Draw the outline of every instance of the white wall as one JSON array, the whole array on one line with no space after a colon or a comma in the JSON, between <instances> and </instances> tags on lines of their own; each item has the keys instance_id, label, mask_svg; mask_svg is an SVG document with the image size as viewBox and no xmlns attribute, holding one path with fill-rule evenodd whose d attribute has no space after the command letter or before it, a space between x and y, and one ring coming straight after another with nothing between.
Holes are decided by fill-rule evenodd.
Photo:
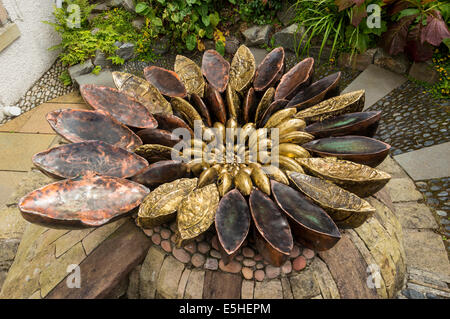
<instances>
[{"instance_id":1,"label":"white wall","mask_svg":"<svg viewBox=\"0 0 450 319\"><path fill-rule=\"evenodd\" d=\"M42 23L42 21L53 20L53 0L2 0L4 6L8 12L10 17L18 26L22 35L9 46L0 52L0 105L14 105L34 83L49 69L56 59L58 52L52 51L48 51L48 48L61 42L59 36L50 25Z\"/></svg>"}]
</instances>

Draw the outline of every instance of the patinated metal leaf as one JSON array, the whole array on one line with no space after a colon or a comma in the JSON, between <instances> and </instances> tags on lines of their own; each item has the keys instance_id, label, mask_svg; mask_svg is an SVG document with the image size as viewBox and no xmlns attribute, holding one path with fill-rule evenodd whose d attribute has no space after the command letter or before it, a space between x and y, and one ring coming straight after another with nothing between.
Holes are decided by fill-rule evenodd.
<instances>
[{"instance_id":1,"label":"patinated metal leaf","mask_svg":"<svg viewBox=\"0 0 450 319\"><path fill-rule=\"evenodd\" d=\"M181 141L179 138L170 132L165 130L159 129L145 129L137 132L137 135L140 137L144 144L156 144L163 145L168 147L172 147Z\"/></svg>"},{"instance_id":2,"label":"patinated metal leaf","mask_svg":"<svg viewBox=\"0 0 450 319\"><path fill-rule=\"evenodd\" d=\"M283 47L279 47L272 50L262 61L257 68L254 79L253 86L256 91L264 91L268 88L275 85L275 84L281 77L284 71L285 64L284 63L285 53Z\"/></svg>"},{"instance_id":3,"label":"patinated metal leaf","mask_svg":"<svg viewBox=\"0 0 450 319\"><path fill-rule=\"evenodd\" d=\"M168 114L172 114L172 109L170 104L159 91L159 90L147 81L139 77L129 73L119 72L112 72L114 82L118 90L131 96L146 107L151 114L159 113Z\"/></svg>"},{"instance_id":4,"label":"patinated metal leaf","mask_svg":"<svg viewBox=\"0 0 450 319\"><path fill-rule=\"evenodd\" d=\"M210 85L218 91L218 92L223 93L228 85L230 72L230 63L223 58L217 51L213 50L208 50L204 52L202 60L202 68L201 66L202 73L206 78Z\"/></svg>"},{"instance_id":5,"label":"patinated metal leaf","mask_svg":"<svg viewBox=\"0 0 450 319\"><path fill-rule=\"evenodd\" d=\"M235 119L238 122L240 122L242 118L242 112L240 100L239 96L232 86L228 86L226 90L226 98L228 109L228 113L230 117Z\"/></svg>"},{"instance_id":6,"label":"patinated metal leaf","mask_svg":"<svg viewBox=\"0 0 450 319\"><path fill-rule=\"evenodd\" d=\"M296 117L304 119L306 122L311 123L317 121L321 121L328 118L347 113L356 112L361 112L364 106L365 96L365 90L358 90L334 97L321 102L318 104L304 110L300 111L296 114Z\"/></svg>"},{"instance_id":7,"label":"patinated metal leaf","mask_svg":"<svg viewBox=\"0 0 450 319\"><path fill-rule=\"evenodd\" d=\"M291 99L298 91L307 86L311 83L312 78L314 71L314 59L310 57L303 60L298 63L285 74L282 77L276 89L275 96L275 100L286 99Z\"/></svg>"},{"instance_id":8,"label":"patinated metal leaf","mask_svg":"<svg viewBox=\"0 0 450 319\"><path fill-rule=\"evenodd\" d=\"M334 246L341 237L340 233L336 225L333 221L323 209L313 203L298 191L284 184L272 180L271 184L273 195L278 205L288 217L293 235L298 242L307 247L319 251L328 250Z\"/></svg>"},{"instance_id":9,"label":"patinated metal leaf","mask_svg":"<svg viewBox=\"0 0 450 319\"><path fill-rule=\"evenodd\" d=\"M135 153L143 157L150 163L154 163L160 161L168 160L172 159L172 151L176 154L181 155L181 153L177 152L172 148L167 146L156 144L146 144L139 147L135 150Z\"/></svg>"},{"instance_id":10,"label":"patinated metal leaf","mask_svg":"<svg viewBox=\"0 0 450 319\"><path fill-rule=\"evenodd\" d=\"M280 266L281 264L290 253L293 247L293 240L290 227L286 218L283 214L278 206L268 196L258 189L254 188L250 195L249 201L251 214L258 232L273 249L265 249L259 253L273 264Z\"/></svg>"},{"instance_id":11,"label":"patinated metal leaf","mask_svg":"<svg viewBox=\"0 0 450 319\"><path fill-rule=\"evenodd\" d=\"M52 111L47 114L46 119L54 130L60 135L71 142L82 142L92 140L98 140L132 151L142 144L142 140L127 127L116 120L107 113L102 111L78 110L70 109Z\"/></svg>"},{"instance_id":12,"label":"patinated metal leaf","mask_svg":"<svg viewBox=\"0 0 450 319\"><path fill-rule=\"evenodd\" d=\"M131 179L136 182L147 186L151 188L154 188L164 183L172 182L177 179L185 177L187 172L187 165L182 162L170 160L166 160L164 161L160 161L152 164Z\"/></svg>"},{"instance_id":13,"label":"patinated metal leaf","mask_svg":"<svg viewBox=\"0 0 450 319\"><path fill-rule=\"evenodd\" d=\"M154 66L149 66L144 69L144 74L146 79L154 86L164 95L171 97L185 97L187 94L186 89L183 83L175 72L160 67Z\"/></svg>"},{"instance_id":14,"label":"patinated metal leaf","mask_svg":"<svg viewBox=\"0 0 450 319\"><path fill-rule=\"evenodd\" d=\"M194 93L192 93L190 99L191 102L201 116L203 120L203 122L209 127L213 126L212 125L212 121L210 113L207 107L202 98L198 95Z\"/></svg>"},{"instance_id":15,"label":"patinated metal leaf","mask_svg":"<svg viewBox=\"0 0 450 319\"><path fill-rule=\"evenodd\" d=\"M244 122L247 123L251 122L251 119L254 119L253 114L255 114L257 105L256 100L256 96L255 91L252 86L248 91L245 97L243 104L243 110Z\"/></svg>"},{"instance_id":16,"label":"patinated metal leaf","mask_svg":"<svg viewBox=\"0 0 450 319\"><path fill-rule=\"evenodd\" d=\"M275 89L271 87L265 92L258 105L256 109L255 116L255 123L256 123L258 127L260 123L265 112L269 107L273 101L274 96L275 92Z\"/></svg>"},{"instance_id":17,"label":"patinated metal leaf","mask_svg":"<svg viewBox=\"0 0 450 319\"><path fill-rule=\"evenodd\" d=\"M329 180L343 188L361 197L366 197L375 193L385 186L392 176L384 172L365 165L355 163L350 161L341 160L331 157L324 158L310 158L296 159L303 166L305 171L311 174L324 179Z\"/></svg>"},{"instance_id":18,"label":"patinated metal leaf","mask_svg":"<svg viewBox=\"0 0 450 319\"><path fill-rule=\"evenodd\" d=\"M261 119L258 124L258 127L272 127L270 126L266 126L266 124L272 116L273 115L279 111L284 109L288 103L288 101L286 100L277 100L272 102L269 106L264 112L261 117ZM293 115L296 113L292 114Z\"/></svg>"},{"instance_id":19,"label":"patinated metal leaf","mask_svg":"<svg viewBox=\"0 0 450 319\"><path fill-rule=\"evenodd\" d=\"M250 228L250 211L247 202L238 190L234 189L225 194L220 201L215 218L215 225L219 241L223 249L228 255L234 255L243 243L247 236Z\"/></svg>"},{"instance_id":20,"label":"patinated metal leaf","mask_svg":"<svg viewBox=\"0 0 450 319\"><path fill-rule=\"evenodd\" d=\"M195 238L208 229L214 221L219 202L219 193L216 184L211 184L202 188L194 190L185 197L179 204L177 218L178 236L177 245L181 246L186 241Z\"/></svg>"},{"instance_id":21,"label":"patinated metal leaf","mask_svg":"<svg viewBox=\"0 0 450 319\"><path fill-rule=\"evenodd\" d=\"M287 172L289 178L297 188L314 202L326 210L335 223L340 227L345 228L356 228L363 224L376 210L366 201L360 198L356 195L320 178L314 177L296 172Z\"/></svg>"},{"instance_id":22,"label":"patinated metal leaf","mask_svg":"<svg viewBox=\"0 0 450 319\"><path fill-rule=\"evenodd\" d=\"M80 92L86 102L95 109L104 111L108 113L118 121L128 126L138 128L156 128L158 124L153 116L151 115L146 107L133 98L113 88L88 84L80 87Z\"/></svg>"},{"instance_id":23,"label":"patinated metal leaf","mask_svg":"<svg viewBox=\"0 0 450 319\"><path fill-rule=\"evenodd\" d=\"M203 97L205 88L205 82L200 68L195 62L190 59L186 57L181 55L177 55L175 61L174 67L175 73L177 73L184 85L186 89L188 95L195 94L200 95L198 96Z\"/></svg>"},{"instance_id":24,"label":"patinated metal leaf","mask_svg":"<svg viewBox=\"0 0 450 319\"><path fill-rule=\"evenodd\" d=\"M143 199L149 192L148 188L128 180L116 177L89 175L61 181L47 185L28 194L19 201L19 208L24 218L29 222L55 228L75 228L98 227L121 217L139 205Z\"/></svg>"},{"instance_id":25,"label":"patinated metal leaf","mask_svg":"<svg viewBox=\"0 0 450 319\"><path fill-rule=\"evenodd\" d=\"M43 152L33 155L33 163L41 169L53 175L64 178L73 178L80 175L84 175L88 172L94 172L100 175L127 178L132 176L149 165L144 158L120 148L101 141L89 141L84 142L68 144L55 147Z\"/></svg>"},{"instance_id":26,"label":"patinated metal leaf","mask_svg":"<svg viewBox=\"0 0 450 319\"><path fill-rule=\"evenodd\" d=\"M302 145L307 150L323 157L336 157L340 159L348 160L357 163L374 167L380 164L387 156L391 147L390 145L372 138L361 136L344 136L342 137L331 137L314 140Z\"/></svg>"},{"instance_id":27,"label":"patinated metal leaf","mask_svg":"<svg viewBox=\"0 0 450 319\"><path fill-rule=\"evenodd\" d=\"M339 83L341 76L341 72L336 72L321 79L313 83L309 86L298 92L291 100L288 105L290 107L295 107L299 110L302 110L318 103L325 99L333 97L339 94Z\"/></svg>"},{"instance_id":28,"label":"patinated metal leaf","mask_svg":"<svg viewBox=\"0 0 450 319\"><path fill-rule=\"evenodd\" d=\"M178 97L176 97L171 100L171 104L174 111L175 112L180 113L187 121L191 128L194 128L194 122L199 120L202 125L203 125L202 117L200 115L197 111L190 103L183 99Z\"/></svg>"},{"instance_id":29,"label":"patinated metal leaf","mask_svg":"<svg viewBox=\"0 0 450 319\"><path fill-rule=\"evenodd\" d=\"M136 221L138 225L143 228L151 228L166 223L175 218L177 209L182 199L188 195L191 191L195 189L197 182L197 178L190 179L186 178L182 178L171 182L163 184L159 186L147 195L140 206Z\"/></svg>"},{"instance_id":30,"label":"patinated metal leaf","mask_svg":"<svg viewBox=\"0 0 450 319\"><path fill-rule=\"evenodd\" d=\"M255 74L256 66L255 58L249 48L244 45L241 45L236 52L232 60L230 70L230 86L238 92L242 92L250 86L253 80Z\"/></svg>"},{"instance_id":31,"label":"patinated metal leaf","mask_svg":"<svg viewBox=\"0 0 450 319\"><path fill-rule=\"evenodd\" d=\"M194 133L188 124L182 119L177 116L168 114L154 114L154 116L158 123L158 128L172 132L175 129L179 128L183 128L189 131L192 137Z\"/></svg>"},{"instance_id":32,"label":"patinated metal leaf","mask_svg":"<svg viewBox=\"0 0 450 319\"><path fill-rule=\"evenodd\" d=\"M369 112L358 112L345 114L338 116L329 118L322 121L319 121L309 125L304 130L312 134L317 138L320 138L332 136L361 135L371 137L376 133L381 115L381 111L371 111Z\"/></svg>"},{"instance_id":33,"label":"patinated metal leaf","mask_svg":"<svg viewBox=\"0 0 450 319\"><path fill-rule=\"evenodd\" d=\"M208 84L206 91L206 99L210 108L215 116L216 119L223 124L225 124L227 119L225 104L221 95L215 88L209 85Z\"/></svg>"}]
</instances>

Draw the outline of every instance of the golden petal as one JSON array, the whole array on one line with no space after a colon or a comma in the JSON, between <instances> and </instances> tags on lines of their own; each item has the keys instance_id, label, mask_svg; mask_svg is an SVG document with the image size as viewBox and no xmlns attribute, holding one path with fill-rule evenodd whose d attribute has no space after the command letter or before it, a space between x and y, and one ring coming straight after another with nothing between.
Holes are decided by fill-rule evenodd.
<instances>
[{"instance_id":1,"label":"golden petal","mask_svg":"<svg viewBox=\"0 0 450 319\"><path fill-rule=\"evenodd\" d=\"M194 190L185 197L183 199L179 204L177 217L178 237L177 245L180 246L185 241L196 237L207 230L213 224L219 201L219 193L216 184L210 184L202 188Z\"/></svg>"},{"instance_id":2,"label":"golden petal","mask_svg":"<svg viewBox=\"0 0 450 319\"><path fill-rule=\"evenodd\" d=\"M239 121L241 120L242 114L239 96L235 90L232 86L228 86L226 90L226 98L228 109L229 116Z\"/></svg>"},{"instance_id":3,"label":"golden petal","mask_svg":"<svg viewBox=\"0 0 450 319\"><path fill-rule=\"evenodd\" d=\"M279 136L279 143L291 143L301 145L310 141L314 140L314 136L308 133L301 131L293 131L295 132L290 132Z\"/></svg>"},{"instance_id":4,"label":"golden petal","mask_svg":"<svg viewBox=\"0 0 450 319\"><path fill-rule=\"evenodd\" d=\"M175 97L171 99L171 104L174 111L179 113L187 120L189 125L193 128L194 128L194 121L200 121L201 124L204 125L202 119L202 118L195 108L188 102L184 99L179 97Z\"/></svg>"},{"instance_id":5,"label":"golden petal","mask_svg":"<svg viewBox=\"0 0 450 319\"><path fill-rule=\"evenodd\" d=\"M118 90L126 94L131 96L146 107L152 114L173 114L171 105L163 96L158 89L146 80L131 74L122 72L112 72L114 82Z\"/></svg>"},{"instance_id":6,"label":"golden petal","mask_svg":"<svg viewBox=\"0 0 450 319\"><path fill-rule=\"evenodd\" d=\"M296 108L285 108L287 109L283 109L276 112L272 115L264 126L264 128L270 128L275 127L280 124L284 121L294 116L297 112Z\"/></svg>"},{"instance_id":7,"label":"golden petal","mask_svg":"<svg viewBox=\"0 0 450 319\"><path fill-rule=\"evenodd\" d=\"M245 196L249 196L252 190L253 184L252 185L252 180L249 174L243 170L241 168L235 177L234 181L237 189L241 192L241 194Z\"/></svg>"},{"instance_id":8,"label":"golden petal","mask_svg":"<svg viewBox=\"0 0 450 319\"><path fill-rule=\"evenodd\" d=\"M140 206L137 219L136 221L139 227L150 228L167 222L174 217L180 202L186 196L196 187L197 182L197 178L190 179L186 178L182 178L169 183L162 184L147 195Z\"/></svg>"},{"instance_id":9,"label":"golden petal","mask_svg":"<svg viewBox=\"0 0 450 319\"><path fill-rule=\"evenodd\" d=\"M237 92L241 92L250 86L253 80L255 74L256 68L256 64L255 59L252 53L249 48L242 44L238 49L233 58L231 63L230 72L230 84Z\"/></svg>"},{"instance_id":10,"label":"golden petal","mask_svg":"<svg viewBox=\"0 0 450 319\"><path fill-rule=\"evenodd\" d=\"M150 164L153 163L163 160L168 160L172 159L172 152L176 152L176 150L170 147L165 146L157 144L146 144L139 147L135 150L135 153L145 158ZM181 155L179 152L177 154Z\"/></svg>"},{"instance_id":11,"label":"golden petal","mask_svg":"<svg viewBox=\"0 0 450 319\"><path fill-rule=\"evenodd\" d=\"M282 122L275 127L279 129L279 136L281 136L294 131L302 130L306 127L306 123L303 119L295 118L291 118Z\"/></svg>"},{"instance_id":12,"label":"golden petal","mask_svg":"<svg viewBox=\"0 0 450 319\"><path fill-rule=\"evenodd\" d=\"M272 87L265 92L258 105L256 110L255 117L255 123L258 125L263 116L264 112L265 112L272 102L274 97L275 91L276 90Z\"/></svg>"},{"instance_id":13,"label":"golden petal","mask_svg":"<svg viewBox=\"0 0 450 319\"><path fill-rule=\"evenodd\" d=\"M177 55L174 66L174 70L178 75L185 86L186 90L189 95L194 93L203 98L205 87L205 82L200 68L195 62L190 59L186 57L181 55Z\"/></svg>"},{"instance_id":14,"label":"golden petal","mask_svg":"<svg viewBox=\"0 0 450 319\"><path fill-rule=\"evenodd\" d=\"M305 158L310 157L310 153L307 150L300 146L296 144L290 143L282 143L275 147L278 149L278 154L286 156L292 158Z\"/></svg>"}]
</instances>

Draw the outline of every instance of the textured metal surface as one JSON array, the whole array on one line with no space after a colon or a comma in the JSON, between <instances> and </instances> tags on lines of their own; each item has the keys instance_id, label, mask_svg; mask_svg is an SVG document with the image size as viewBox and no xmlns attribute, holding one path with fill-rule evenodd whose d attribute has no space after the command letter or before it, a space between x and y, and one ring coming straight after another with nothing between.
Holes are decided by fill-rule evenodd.
<instances>
[{"instance_id":1,"label":"textured metal surface","mask_svg":"<svg viewBox=\"0 0 450 319\"><path fill-rule=\"evenodd\" d=\"M278 101L273 101L266 109L261 116L258 125L258 127L273 127L274 125L273 123L274 119L272 119L269 123L269 119L278 112L284 109L288 103L288 101L286 100L276 100ZM297 112L293 113L294 108L293 108L289 111L291 112L288 117L292 117Z\"/></svg>"},{"instance_id":2,"label":"textured metal surface","mask_svg":"<svg viewBox=\"0 0 450 319\"><path fill-rule=\"evenodd\" d=\"M264 91L268 88L275 85L275 83L279 80L283 73L285 65L284 63L285 53L283 48L279 47L274 49L268 54L266 56L259 65L256 70L254 79L253 86L256 91Z\"/></svg>"},{"instance_id":3,"label":"textured metal surface","mask_svg":"<svg viewBox=\"0 0 450 319\"><path fill-rule=\"evenodd\" d=\"M146 68L145 67L144 72L145 78L154 86L164 95L171 97L185 97L187 94L186 89L184 85L181 81L178 75L174 72L160 67L154 66L150 66Z\"/></svg>"},{"instance_id":4,"label":"textured metal surface","mask_svg":"<svg viewBox=\"0 0 450 319\"><path fill-rule=\"evenodd\" d=\"M43 152L38 153L33 156L33 163L41 169L54 175L64 178L72 178L80 175L84 175L89 172L94 172L100 175L127 178L132 176L148 166L148 162L143 158L135 154L118 147L99 141L84 142L68 144L55 147Z\"/></svg>"},{"instance_id":5,"label":"textured metal surface","mask_svg":"<svg viewBox=\"0 0 450 319\"><path fill-rule=\"evenodd\" d=\"M158 128L172 132L173 130L178 128L182 128L187 129L193 136L193 132L189 125L182 119L177 116L168 114L154 114L154 116L158 123Z\"/></svg>"},{"instance_id":6,"label":"textured metal surface","mask_svg":"<svg viewBox=\"0 0 450 319\"><path fill-rule=\"evenodd\" d=\"M140 137L144 144L157 144L169 147L172 147L181 141L177 136L168 131L160 129L144 129L137 132L137 135Z\"/></svg>"},{"instance_id":7,"label":"textured metal surface","mask_svg":"<svg viewBox=\"0 0 450 319\"><path fill-rule=\"evenodd\" d=\"M202 118L203 122L208 126L211 127L212 125L212 121L210 112L207 107L202 98L198 95L194 93L191 94L191 98L190 100L192 104L198 112Z\"/></svg>"},{"instance_id":8,"label":"textured metal surface","mask_svg":"<svg viewBox=\"0 0 450 319\"><path fill-rule=\"evenodd\" d=\"M257 106L255 114L255 120L254 120L257 126L260 126L260 123L265 112L269 107L273 101L275 90L274 88L269 88L264 94Z\"/></svg>"},{"instance_id":9,"label":"textured metal surface","mask_svg":"<svg viewBox=\"0 0 450 319\"><path fill-rule=\"evenodd\" d=\"M236 52L232 60L230 70L230 86L238 92L244 91L246 89L250 86L253 80L255 74L256 66L255 58L249 48L244 45L241 45Z\"/></svg>"},{"instance_id":10,"label":"textured metal surface","mask_svg":"<svg viewBox=\"0 0 450 319\"><path fill-rule=\"evenodd\" d=\"M101 111L78 110L72 109L66 109L64 110L58 110L48 113L46 118L50 125L59 135L72 142L80 142L92 140L98 140L132 151L142 144L142 140L127 127L111 117L108 113Z\"/></svg>"},{"instance_id":11,"label":"textured metal surface","mask_svg":"<svg viewBox=\"0 0 450 319\"><path fill-rule=\"evenodd\" d=\"M225 104L223 99L220 93L213 87L209 85L208 85L206 90L205 97L208 104L209 109L211 110L215 117L215 119L223 124L225 124L227 119L227 114Z\"/></svg>"},{"instance_id":12,"label":"textured metal surface","mask_svg":"<svg viewBox=\"0 0 450 319\"><path fill-rule=\"evenodd\" d=\"M256 100L256 96L254 88L250 88L247 93L244 99L243 104L243 112L244 122L247 123L252 122L252 118L253 120L254 118L253 114L255 114L257 105Z\"/></svg>"},{"instance_id":13,"label":"textured metal surface","mask_svg":"<svg viewBox=\"0 0 450 319\"><path fill-rule=\"evenodd\" d=\"M105 87L88 84L80 87L80 92L86 102L95 109L104 111L108 113L118 121L128 126L138 128L156 128L158 124L146 107L133 98L115 89L109 87Z\"/></svg>"},{"instance_id":14,"label":"textured metal surface","mask_svg":"<svg viewBox=\"0 0 450 319\"><path fill-rule=\"evenodd\" d=\"M103 176L86 175L86 176L65 180L47 185L28 194L19 201L19 208L24 218L30 222L44 225L48 227L63 228L76 228L99 227L120 217L139 205L149 191L146 187L125 179Z\"/></svg>"},{"instance_id":15,"label":"textured metal surface","mask_svg":"<svg viewBox=\"0 0 450 319\"><path fill-rule=\"evenodd\" d=\"M205 82L200 68L195 62L190 59L186 57L181 55L177 55L175 60L174 69L175 73L179 76L185 87L188 95L195 94L200 95L198 96L203 97L205 88Z\"/></svg>"},{"instance_id":16,"label":"textured metal surface","mask_svg":"<svg viewBox=\"0 0 450 319\"><path fill-rule=\"evenodd\" d=\"M284 99L290 99L300 90L310 84L314 71L314 58L306 58L298 63L285 74L282 77L276 89L275 96L275 100Z\"/></svg>"},{"instance_id":17,"label":"textured metal surface","mask_svg":"<svg viewBox=\"0 0 450 319\"><path fill-rule=\"evenodd\" d=\"M187 101L181 98L177 97L176 97L171 100L171 104L173 109L177 114L181 114L184 119L186 119L187 123L189 124L191 128L194 128L194 122L199 120L202 124L202 118L195 108Z\"/></svg>"},{"instance_id":18,"label":"textured metal surface","mask_svg":"<svg viewBox=\"0 0 450 319\"><path fill-rule=\"evenodd\" d=\"M165 183L174 181L174 180L185 177L187 172L187 167L184 163L176 161L170 160L160 161L151 165L132 178L132 180L136 182L147 186L153 188Z\"/></svg>"},{"instance_id":19,"label":"textured metal surface","mask_svg":"<svg viewBox=\"0 0 450 319\"><path fill-rule=\"evenodd\" d=\"M222 93L224 92L228 84L230 75L230 63L223 58L217 51L213 50L208 50L204 52L202 59L202 65L201 67L202 73L206 78L209 84L219 92Z\"/></svg>"}]
</instances>

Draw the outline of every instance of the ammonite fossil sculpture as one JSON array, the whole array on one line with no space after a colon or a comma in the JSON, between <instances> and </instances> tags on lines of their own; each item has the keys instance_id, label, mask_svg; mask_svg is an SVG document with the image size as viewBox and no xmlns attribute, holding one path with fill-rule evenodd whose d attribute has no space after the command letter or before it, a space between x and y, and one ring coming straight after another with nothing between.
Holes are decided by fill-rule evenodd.
<instances>
[{"instance_id":1,"label":"ammonite fossil sculpture","mask_svg":"<svg viewBox=\"0 0 450 319\"><path fill-rule=\"evenodd\" d=\"M19 206L25 219L51 227L97 227L123 216L138 206L137 225L144 228L151 227L177 219L177 244L182 245L209 229L215 227L225 262L230 262L249 234L253 237L256 249L271 264L280 266L291 252L294 240L313 250L331 249L341 237L339 228L359 227L376 210L362 197L369 196L381 189L390 179L389 175L374 168L387 156L390 146L372 138L380 118L380 112L363 112L364 90L339 95L340 71L313 82L314 58L306 58L285 73L284 48L277 48L270 52L258 66L250 50L242 45L230 63L214 50L204 52L201 68L184 56L177 56L173 71L157 67L149 67L143 71L147 81L132 74L113 72L116 89L90 85L81 87L81 94L94 111L61 110L50 113L47 117L54 130L72 143L37 154L33 158L35 165L54 176L67 178L34 191L20 200Z\"/></svg>"}]
</instances>

